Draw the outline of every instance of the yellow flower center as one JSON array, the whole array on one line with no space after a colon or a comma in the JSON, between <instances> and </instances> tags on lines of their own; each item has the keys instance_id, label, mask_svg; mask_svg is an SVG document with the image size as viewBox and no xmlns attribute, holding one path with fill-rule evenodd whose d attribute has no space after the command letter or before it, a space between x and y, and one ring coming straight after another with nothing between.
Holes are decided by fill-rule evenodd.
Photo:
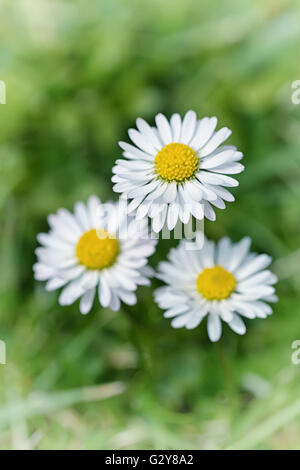
<instances>
[{"instance_id":1,"label":"yellow flower center","mask_svg":"<svg viewBox=\"0 0 300 470\"><path fill-rule=\"evenodd\" d=\"M207 300L222 300L228 298L234 290L236 285L236 281L233 275L221 266L216 266L212 268L206 268L198 275L197 280L197 288L198 292L202 294Z\"/></svg>"},{"instance_id":2,"label":"yellow flower center","mask_svg":"<svg viewBox=\"0 0 300 470\"><path fill-rule=\"evenodd\" d=\"M155 158L155 169L159 177L169 182L182 182L193 177L198 169L199 163L199 158L194 150L187 145L182 143L170 143L163 147L157 154Z\"/></svg>"},{"instance_id":3,"label":"yellow flower center","mask_svg":"<svg viewBox=\"0 0 300 470\"><path fill-rule=\"evenodd\" d=\"M101 230L91 229L82 235L76 247L76 255L80 263L89 269L101 269L109 267L114 263L119 252L119 242L105 230Z\"/></svg>"}]
</instances>

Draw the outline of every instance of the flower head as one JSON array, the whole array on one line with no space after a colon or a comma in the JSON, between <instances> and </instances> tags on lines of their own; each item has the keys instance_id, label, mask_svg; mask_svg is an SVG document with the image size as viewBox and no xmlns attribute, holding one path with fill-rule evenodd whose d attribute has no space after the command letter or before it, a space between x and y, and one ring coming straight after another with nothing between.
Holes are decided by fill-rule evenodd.
<instances>
[{"instance_id":1,"label":"flower head","mask_svg":"<svg viewBox=\"0 0 300 470\"><path fill-rule=\"evenodd\" d=\"M216 132L217 117L198 119L194 111L188 111L182 120L179 114L173 114L169 122L163 114L158 114L155 119L157 127L151 127L147 122L140 118L136 121L137 129L129 129L129 136L134 145L123 142L119 142L125 159L118 159L113 169L114 175L112 179L115 191L120 193L132 200L129 206L129 210L137 210L137 218L147 215L153 220L153 230L159 233L166 222L170 231L174 228L178 220L186 224L192 215L200 221L204 216L211 220L215 220L215 213L212 205L221 209L225 208L225 201L233 201L234 197L224 186L231 187L239 185L237 180L227 175L240 173L244 168L238 161L243 157L242 153L237 151L236 147L222 145L232 132L226 127Z\"/></svg>"},{"instance_id":2,"label":"flower head","mask_svg":"<svg viewBox=\"0 0 300 470\"><path fill-rule=\"evenodd\" d=\"M80 311L84 314L89 312L93 304L96 292L103 307L108 307L116 312L120 307L120 300L130 305L136 303L136 296L134 292L138 285L148 285L152 270L147 265L147 259L155 250L156 240L148 238L147 224L146 220L137 221L116 203L110 203L102 204L96 196L92 196L86 205L81 202L76 202L73 214L65 209L61 209L55 214L48 217L50 232L38 234L38 240L42 246L36 249L38 261L34 266L34 273L36 280L47 281L46 289L50 291L63 287L59 300L60 305L70 305L80 298Z\"/></svg>"},{"instance_id":3,"label":"flower head","mask_svg":"<svg viewBox=\"0 0 300 470\"><path fill-rule=\"evenodd\" d=\"M249 251L251 241L248 237L244 238L238 243L233 243L226 237L220 240L217 245L213 242L205 239L203 247L198 249L197 241L193 243L195 250L191 250L191 243L187 251L186 241L182 241L177 248L171 249L168 262L160 262L158 269L158 277L168 285L155 290L155 299L159 306L165 310L164 318L173 318L171 325L175 328L185 327L191 329L197 327L204 318L208 316L207 326L209 338L213 341L218 341L221 336L222 330L221 320L227 323L233 331L239 334L243 334L247 331L241 316L251 319L256 318L264 318L271 314L272 310L268 303L277 301L273 284L277 283L277 277L266 268L271 263L271 258L265 254L258 255Z\"/></svg>"}]
</instances>

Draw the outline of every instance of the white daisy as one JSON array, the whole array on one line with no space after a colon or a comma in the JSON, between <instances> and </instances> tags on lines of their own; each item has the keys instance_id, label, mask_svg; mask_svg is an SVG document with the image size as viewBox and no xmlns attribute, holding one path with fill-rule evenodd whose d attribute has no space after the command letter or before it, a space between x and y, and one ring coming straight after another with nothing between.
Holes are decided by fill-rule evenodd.
<instances>
[{"instance_id":1,"label":"white daisy","mask_svg":"<svg viewBox=\"0 0 300 470\"><path fill-rule=\"evenodd\" d=\"M165 318L173 318L171 325L175 328L185 327L190 330L198 326L204 317L208 316L207 324L208 334L211 341L218 341L221 336L222 330L221 320L225 321L233 331L239 334L243 334L247 331L241 316L251 319L256 318L264 318L271 314L272 310L268 303L277 301L273 284L277 282L277 277L265 268L271 263L271 258L265 254L258 255L249 251L251 240L247 237L235 244L226 237L221 239L217 245L213 242L205 239L202 249L197 249L197 242L194 242L194 250L186 250L185 241L181 242L177 248L171 249L168 262L160 262L158 269L158 277L168 285L155 291L155 300L161 308L166 310L164 314Z\"/></svg>"},{"instance_id":2,"label":"white daisy","mask_svg":"<svg viewBox=\"0 0 300 470\"><path fill-rule=\"evenodd\" d=\"M136 303L136 296L134 292L138 285L149 285L149 277L153 272L147 265L147 259L155 250L156 240L148 238L147 229L147 220L137 222L135 218L117 210L117 203L102 204L96 196L92 196L86 205L81 202L76 202L73 214L65 209L61 209L55 214L48 217L50 232L39 234L37 238L42 246L36 249L38 261L34 266L34 273L36 280L47 281L46 289L50 291L63 287L59 300L60 305L70 305L80 298L80 311L84 314L89 312L93 304L96 291L101 305L116 311L120 308L120 300L127 304L131 305ZM124 226L128 234L127 238L120 237Z\"/></svg>"},{"instance_id":3,"label":"white daisy","mask_svg":"<svg viewBox=\"0 0 300 470\"><path fill-rule=\"evenodd\" d=\"M188 111L182 121L179 114L173 114L169 122L163 114L158 114L155 119L157 127L151 127L147 122L140 118L136 121L137 129L129 129L129 136L134 145L123 142L118 143L123 150L124 159L118 159L113 169L114 175L112 179L114 191L121 193L127 198L132 199L128 210L137 210L137 217L149 216L153 221L153 230L159 233L166 221L169 231L174 228L179 218L185 225L189 220L191 215L200 220L204 217L215 221L215 213L212 205L221 209L225 208L225 201L233 201L235 197L223 186L232 187L238 185L238 180L226 175L239 173L245 168L238 162L244 155L233 146L220 145L230 136L231 132L226 126L215 132L217 121L217 117L198 119L194 111Z\"/></svg>"}]
</instances>

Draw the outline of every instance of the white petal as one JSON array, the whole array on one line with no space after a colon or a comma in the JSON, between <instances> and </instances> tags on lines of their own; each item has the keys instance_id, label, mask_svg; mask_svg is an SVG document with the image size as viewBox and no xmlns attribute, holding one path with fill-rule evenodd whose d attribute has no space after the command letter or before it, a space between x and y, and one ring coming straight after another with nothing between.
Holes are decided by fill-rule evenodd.
<instances>
[{"instance_id":1,"label":"white petal","mask_svg":"<svg viewBox=\"0 0 300 470\"><path fill-rule=\"evenodd\" d=\"M245 302L234 300L231 301L232 305L232 308L241 315L245 316L247 318L254 319L256 316L254 312L254 310L252 306L252 302L248 302L244 301Z\"/></svg>"},{"instance_id":2,"label":"white petal","mask_svg":"<svg viewBox=\"0 0 300 470\"><path fill-rule=\"evenodd\" d=\"M190 312L188 312L188 313L180 315L174 318L171 322L171 326L174 328L179 328L184 327L186 323L190 317Z\"/></svg>"},{"instance_id":3,"label":"white petal","mask_svg":"<svg viewBox=\"0 0 300 470\"><path fill-rule=\"evenodd\" d=\"M175 113L176 114L173 114L170 120L171 130L172 134L172 138L173 142L179 142L180 137L181 133L181 118L179 114Z\"/></svg>"},{"instance_id":4,"label":"white petal","mask_svg":"<svg viewBox=\"0 0 300 470\"><path fill-rule=\"evenodd\" d=\"M187 145L188 145L193 136L195 132L196 124L196 114L195 112L190 110L186 114L183 120L181 132L180 141L181 142Z\"/></svg>"},{"instance_id":5,"label":"white petal","mask_svg":"<svg viewBox=\"0 0 300 470\"><path fill-rule=\"evenodd\" d=\"M185 325L188 330L196 328L201 322L205 315L206 314L201 311L197 311L197 309L193 309L195 310L190 314L190 316Z\"/></svg>"},{"instance_id":6,"label":"white petal","mask_svg":"<svg viewBox=\"0 0 300 470\"><path fill-rule=\"evenodd\" d=\"M230 163L228 164L224 164L219 166L215 168L212 168L211 171L224 174L237 174L241 173L244 170L245 166L239 163Z\"/></svg>"},{"instance_id":7,"label":"white petal","mask_svg":"<svg viewBox=\"0 0 300 470\"><path fill-rule=\"evenodd\" d=\"M222 319L226 322L230 322L233 318L233 312L230 310L228 300L227 302L223 300L219 302L219 308Z\"/></svg>"},{"instance_id":8,"label":"white petal","mask_svg":"<svg viewBox=\"0 0 300 470\"><path fill-rule=\"evenodd\" d=\"M199 201L202 199L203 195L203 191L202 191L200 183L199 183L196 180L192 181L186 181L183 187L184 191L187 191L189 195L193 200L198 202Z\"/></svg>"},{"instance_id":9,"label":"white petal","mask_svg":"<svg viewBox=\"0 0 300 470\"><path fill-rule=\"evenodd\" d=\"M130 155L132 159L139 160L150 161L152 162L154 158L154 155L143 151L128 143L120 141L119 146L125 151L127 155L126 156Z\"/></svg>"},{"instance_id":10,"label":"white petal","mask_svg":"<svg viewBox=\"0 0 300 470\"><path fill-rule=\"evenodd\" d=\"M81 314L88 314L91 309L94 301L95 295L95 288L88 290L82 297L80 301L80 310Z\"/></svg>"},{"instance_id":11,"label":"white petal","mask_svg":"<svg viewBox=\"0 0 300 470\"><path fill-rule=\"evenodd\" d=\"M86 270L86 269L82 264L81 266L80 264L76 266L68 269L62 270L60 272L60 277L67 280L72 280L78 277L83 274Z\"/></svg>"},{"instance_id":12,"label":"white petal","mask_svg":"<svg viewBox=\"0 0 300 470\"><path fill-rule=\"evenodd\" d=\"M223 237L223 238L219 240L217 248L217 261L216 259L217 264L222 266L228 269L228 267L232 257L232 245L230 240L229 237Z\"/></svg>"},{"instance_id":13,"label":"white petal","mask_svg":"<svg viewBox=\"0 0 300 470\"><path fill-rule=\"evenodd\" d=\"M246 328L245 324L241 318L238 315L234 314L233 315L233 319L228 323L231 329L235 332L240 335L244 335L246 332Z\"/></svg>"},{"instance_id":14,"label":"white petal","mask_svg":"<svg viewBox=\"0 0 300 470\"><path fill-rule=\"evenodd\" d=\"M269 284L274 284L279 281L278 280L277 276L270 271L268 270L264 270L249 277L243 281L239 282L239 286L246 287L253 287L254 285Z\"/></svg>"},{"instance_id":15,"label":"white petal","mask_svg":"<svg viewBox=\"0 0 300 470\"><path fill-rule=\"evenodd\" d=\"M264 297L264 300L268 302L278 302L279 299L277 295L273 294L274 295L271 295Z\"/></svg>"},{"instance_id":16,"label":"white petal","mask_svg":"<svg viewBox=\"0 0 300 470\"><path fill-rule=\"evenodd\" d=\"M255 273L259 271L264 269L271 263L272 259L271 257L265 254L261 254L263 255L256 256L255 258L239 267L238 268L235 273L235 277L239 280L242 280Z\"/></svg>"},{"instance_id":17,"label":"white petal","mask_svg":"<svg viewBox=\"0 0 300 470\"><path fill-rule=\"evenodd\" d=\"M111 296L111 300L109 306L109 308L113 311L118 311L120 308L120 300L116 293L112 292Z\"/></svg>"},{"instance_id":18,"label":"white petal","mask_svg":"<svg viewBox=\"0 0 300 470\"><path fill-rule=\"evenodd\" d=\"M124 159L117 159L115 163L116 163L116 165L120 167L118 171L119 174L121 169L125 169L126 170L123 177L129 177L131 171L131 175L133 179L137 179L142 176L145 176L144 172L152 170L153 166L153 163L148 161L140 160L132 160L128 161Z\"/></svg>"},{"instance_id":19,"label":"white petal","mask_svg":"<svg viewBox=\"0 0 300 470\"><path fill-rule=\"evenodd\" d=\"M237 268L243 261L247 255L249 251L251 243L251 241L250 237L245 237L239 242L233 246L232 255L231 259L228 265L228 269L233 272L237 269Z\"/></svg>"},{"instance_id":20,"label":"white petal","mask_svg":"<svg viewBox=\"0 0 300 470\"><path fill-rule=\"evenodd\" d=\"M146 140L148 141L151 146L157 150L159 150L163 147L157 136L149 124L144 120L140 118L138 118L136 122L137 123L137 127Z\"/></svg>"},{"instance_id":21,"label":"white petal","mask_svg":"<svg viewBox=\"0 0 300 470\"><path fill-rule=\"evenodd\" d=\"M76 243L80 235L78 231L73 229L73 228L66 220L62 215L49 215L47 220L49 224L52 229L49 233L49 235L63 242L68 244L72 244Z\"/></svg>"},{"instance_id":22,"label":"white petal","mask_svg":"<svg viewBox=\"0 0 300 470\"><path fill-rule=\"evenodd\" d=\"M174 201L176 197L177 193L177 183L175 182L171 182L173 183L168 183L167 187L163 195L163 199L166 203L170 203Z\"/></svg>"},{"instance_id":23,"label":"white petal","mask_svg":"<svg viewBox=\"0 0 300 470\"><path fill-rule=\"evenodd\" d=\"M60 288L65 285L68 281L67 280L56 277L57 278L53 278L48 281L45 288L46 288L47 291L52 291Z\"/></svg>"},{"instance_id":24,"label":"white petal","mask_svg":"<svg viewBox=\"0 0 300 470\"><path fill-rule=\"evenodd\" d=\"M148 194L146 199L149 200L154 200L162 196L168 187L168 184L169 183L160 181L159 184L155 190Z\"/></svg>"},{"instance_id":25,"label":"white petal","mask_svg":"<svg viewBox=\"0 0 300 470\"><path fill-rule=\"evenodd\" d=\"M82 275L81 280L80 287L84 290L91 289L96 286L99 280L99 271L97 270L88 270Z\"/></svg>"},{"instance_id":26,"label":"white petal","mask_svg":"<svg viewBox=\"0 0 300 470\"><path fill-rule=\"evenodd\" d=\"M87 205L90 223L93 228L98 228L102 215L103 217L104 209L99 198L96 196L91 196L88 201Z\"/></svg>"},{"instance_id":27,"label":"white petal","mask_svg":"<svg viewBox=\"0 0 300 470\"><path fill-rule=\"evenodd\" d=\"M103 274L102 276L101 274L100 281L98 287L98 292L100 304L104 307L108 307L111 301L111 291L105 278L105 274Z\"/></svg>"},{"instance_id":28,"label":"white petal","mask_svg":"<svg viewBox=\"0 0 300 470\"><path fill-rule=\"evenodd\" d=\"M201 150L200 153L201 157L205 157L205 156L210 154L211 153L228 138L231 134L231 130L225 127L224 127L214 134L213 136L208 142Z\"/></svg>"},{"instance_id":29,"label":"white petal","mask_svg":"<svg viewBox=\"0 0 300 470\"><path fill-rule=\"evenodd\" d=\"M211 201L211 204L220 209L225 209L226 207L226 206L223 200L219 197L217 197L217 199L213 201Z\"/></svg>"},{"instance_id":30,"label":"white petal","mask_svg":"<svg viewBox=\"0 0 300 470\"><path fill-rule=\"evenodd\" d=\"M125 304L130 305L135 305L137 301L136 295L134 292L128 291L124 289L118 289L118 294L121 299Z\"/></svg>"},{"instance_id":31,"label":"white petal","mask_svg":"<svg viewBox=\"0 0 300 470\"><path fill-rule=\"evenodd\" d=\"M173 230L178 220L179 210L179 206L177 203L173 203L168 207L167 224L168 228L170 231Z\"/></svg>"},{"instance_id":32,"label":"white petal","mask_svg":"<svg viewBox=\"0 0 300 470\"><path fill-rule=\"evenodd\" d=\"M124 290L134 291L136 288L136 282L131 278L125 275L124 276L123 269L119 266L114 267L116 268L111 268L111 272L113 269L113 274L120 287L126 289Z\"/></svg>"},{"instance_id":33,"label":"white petal","mask_svg":"<svg viewBox=\"0 0 300 470\"><path fill-rule=\"evenodd\" d=\"M155 149L137 130L133 129L129 129L128 133L130 138L135 145L145 152L151 155L155 155L157 153Z\"/></svg>"},{"instance_id":34,"label":"white petal","mask_svg":"<svg viewBox=\"0 0 300 470\"><path fill-rule=\"evenodd\" d=\"M73 267L78 264L78 259L73 255L65 255L61 251L55 252L55 250L44 248L37 248L35 251L37 255L39 262L46 265L58 270L65 269Z\"/></svg>"},{"instance_id":35,"label":"white petal","mask_svg":"<svg viewBox=\"0 0 300 470\"><path fill-rule=\"evenodd\" d=\"M216 215L213 209L210 204L206 201L205 200L204 207L204 215L208 220L215 221L216 219Z\"/></svg>"},{"instance_id":36,"label":"white petal","mask_svg":"<svg viewBox=\"0 0 300 470\"><path fill-rule=\"evenodd\" d=\"M166 217L167 213L167 205L166 203L162 211L153 219L153 223L152 227L155 233L159 233L162 229L165 222Z\"/></svg>"},{"instance_id":37,"label":"white petal","mask_svg":"<svg viewBox=\"0 0 300 470\"><path fill-rule=\"evenodd\" d=\"M33 267L34 272L34 276L36 280L43 281L47 280L50 278L51 278L56 275L56 269L54 268L41 263L36 263Z\"/></svg>"},{"instance_id":38,"label":"white petal","mask_svg":"<svg viewBox=\"0 0 300 470\"><path fill-rule=\"evenodd\" d=\"M139 207L137 210L136 215L136 220L140 220L144 218L147 215L151 201L150 201L146 203L145 204L145 200Z\"/></svg>"},{"instance_id":39,"label":"white petal","mask_svg":"<svg viewBox=\"0 0 300 470\"><path fill-rule=\"evenodd\" d=\"M136 208L140 205L144 198L144 196L142 196L138 198L134 198L129 204L128 207L128 214L129 214L137 209Z\"/></svg>"},{"instance_id":40,"label":"white petal","mask_svg":"<svg viewBox=\"0 0 300 470\"><path fill-rule=\"evenodd\" d=\"M66 253L70 253L70 251L73 251L73 246L69 243L63 241L54 236L50 233L48 234L44 233L40 233L37 235L37 239L41 245L63 251Z\"/></svg>"},{"instance_id":41,"label":"white petal","mask_svg":"<svg viewBox=\"0 0 300 470\"><path fill-rule=\"evenodd\" d=\"M164 208L165 204L163 202L163 204L159 202L154 202L150 201L151 203L151 204L148 211L148 216L151 218L155 218Z\"/></svg>"},{"instance_id":42,"label":"white petal","mask_svg":"<svg viewBox=\"0 0 300 470\"><path fill-rule=\"evenodd\" d=\"M206 143L211 137L212 136L217 124L217 119L216 117L208 118L206 117L204 118L198 122L198 126L196 130L195 134L191 142L190 141L190 146L196 151L197 151L206 144Z\"/></svg>"},{"instance_id":43,"label":"white petal","mask_svg":"<svg viewBox=\"0 0 300 470\"><path fill-rule=\"evenodd\" d=\"M211 169L219 166L227 162L228 162L228 156L232 155L233 151L232 150L228 150L226 151L222 151L207 157L199 161L201 162L200 167L203 169Z\"/></svg>"},{"instance_id":44,"label":"white petal","mask_svg":"<svg viewBox=\"0 0 300 470\"><path fill-rule=\"evenodd\" d=\"M274 287L267 285L257 285L251 286L251 288L247 287L247 286L242 289L238 283L236 290L241 294L241 295L243 299L248 300L255 300L260 298L264 298L266 296L272 295L275 291Z\"/></svg>"},{"instance_id":45,"label":"white petal","mask_svg":"<svg viewBox=\"0 0 300 470\"><path fill-rule=\"evenodd\" d=\"M137 247L133 247L129 252L128 250L128 255L133 256L131 257L137 258L141 256L143 257L147 257L152 255L154 251L154 247L150 244L148 242L145 246Z\"/></svg>"},{"instance_id":46,"label":"white petal","mask_svg":"<svg viewBox=\"0 0 300 470\"><path fill-rule=\"evenodd\" d=\"M235 200L234 196L226 189L220 186L213 186L205 185L208 189L212 189L213 188L214 193L226 201L231 202Z\"/></svg>"},{"instance_id":47,"label":"white petal","mask_svg":"<svg viewBox=\"0 0 300 470\"><path fill-rule=\"evenodd\" d=\"M90 222L88 214L88 212L84 203L80 201L76 203L74 209L75 215L83 230L86 231L90 230L92 228Z\"/></svg>"},{"instance_id":48,"label":"white petal","mask_svg":"<svg viewBox=\"0 0 300 470\"><path fill-rule=\"evenodd\" d=\"M80 284L82 279L78 278L69 283L62 291L59 297L59 304L63 306L67 305L71 305L73 303L80 297L85 293L85 291Z\"/></svg>"},{"instance_id":49,"label":"white petal","mask_svg":"<svg viewBox=\"0 0 300 470\"><path fill-rule=\"evenodd\" d=\"M58 216L64 224L66 226L68 226L75 236L79 236L82 234L82 230L75 217L68 210L64 209L60 209L56 212Z\"/></svg>"},{"instance_id":50,"label":"white petal","mask_svg":"<svg viewBox=\"0 0 300 470\"><path fill-rule=\"evenodd\" d=\"M218 185L223 186L234 187L239 185L238 181L233 178L228 176L215 173L211 173L206 171L199 171L201 172L197 173L197 177L202 183L206 184Z\"/></svg>"},{"instance_id":51,"label":"white petal","mask_svg":"<svg viewBox=\"0 0 300 470\"><path fill-rule=\"evenodd\" d=\"M155 180L143 186L138 187L128 193L128 197L131 198L136 198L148 195L150 193L156 189L160 184L161 183L157 180Z\"/></svg>"},{"instance_id":52,"label":"white petal","mask_svg":"<svg viewBox=\"0 0 300 470\"><path fill-rule=\"evenodd\" d=\"M164 317L167 318L172 318L187 311L189 307L186 305L177 305L173 307L168 309L164 312Z\"/></svg>"},{"instance_id":53,"label":"white petal","mask_svg":"<svg viewBox=\"0 0 300 470\"><path fill-rule=\"evenodd\" d=\"M204 205L200 203L195 202L191 205L190 210L191 212L194 217L198 220L202 220L204 216Z\"/></svg>"},{"instance_id":54,"label":"white petal","mask_svg":"<svg viewBox=\"0 0 300 470\"><path fill-rule=\"evenodd\" d=\"M125 183L117 183L113 185L113 191L119 193L124 193L126 194L131 191L135 189L135 187L131 182L127 182Z\"/></svg>"},{"instance_id":55,"label":"white petal","mask_svg":"<svg viewBox=\"0 0 300 470\"><path fill-rule=\"evenodd\" d=\"M221 321L218 315L216 314L209 314L207 323L207 327L208 335L211 341L214 342L218 341L220 339L222 332L222 328Z\"/></svg>"},{"instance_id":56,"label":"white petal","mask_svg":"<svg viewBox=\"0 0 300 470\"><path fill-rule=\"evenodd\" d=\"M156 115L155 119L156 123L162 142L166 145L172 142L172 136L171 129L169 123L167 119L163 114L160 113Z\"/></svg>"}]
</instances>

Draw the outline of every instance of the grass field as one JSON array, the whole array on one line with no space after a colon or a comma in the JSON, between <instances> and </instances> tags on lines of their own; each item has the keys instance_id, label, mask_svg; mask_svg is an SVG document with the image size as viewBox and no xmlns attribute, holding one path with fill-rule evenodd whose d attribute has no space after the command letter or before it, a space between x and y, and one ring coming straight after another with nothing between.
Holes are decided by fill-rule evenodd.
<instances>
[{"instance_id":1,"label":"grass field","mask_svg":"<svg viewBox=\"0 0 300 470\"><path fill-rule=\"evenodd\" d=\"M164 449L300 449L300 367L291 363L292 342L300 338L300 225L300 106L292 103L292 81L299 79L300 6L296 0L229 0L225 2L214 0L153 0L149 2L134 0L91 1L1 0L0 15L4 20L0 32L0 79L6 83L6 104L0 106L0 339L6 342L8 364L0 366L0 448L5 449ZM205 223L205 233L214 240L226 234L236 241L246 234L252 237L255 251L268 253L274 258L273 269L279 276L278 293L280 301L274 308L274 315L265 320L247 321L247 335L240 338L227 328L219 344L209 343L204 324L192 331L172 329L154 302L152 288L139 288L139 303L131 309L114 313L96 305L88 316L80 316L78 304L65 308L58 306L57 293L45 292L43 284L33 281L32 266L35 261L36 233L47 230L46 216L61 207L72 209L74 202L96 194L103 200L116 198L111 185L111 167L121 153L118 144L139 115L152 122L156 113L184 112L192 108L201 116L218 116L220 126L228 126L234 131L229 141L243 151L246 169L239 179L241 185L233 190L237 202L229 204L226 211L217 210L217 221ZM150 262L153 267L166 256L170 243L164 239Z\"/></svg>"}]
</instances>

